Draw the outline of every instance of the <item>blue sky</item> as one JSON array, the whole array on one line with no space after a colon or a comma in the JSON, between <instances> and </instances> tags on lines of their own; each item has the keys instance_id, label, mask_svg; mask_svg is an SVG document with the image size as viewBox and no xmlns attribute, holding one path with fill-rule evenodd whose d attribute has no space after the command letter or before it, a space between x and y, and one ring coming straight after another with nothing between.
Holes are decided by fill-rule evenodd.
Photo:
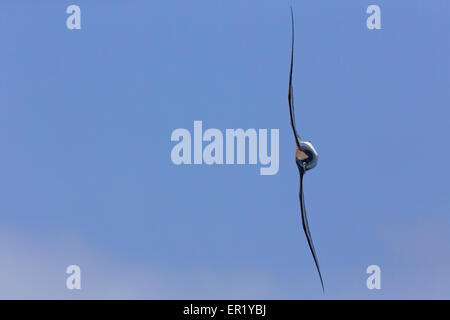
<instances>
[{"instance_id":1,"label":"blue sky","mask_svg":"<svg viewBox=\"0 0 450 320\"><path fill-rule=\"evenodd\" d=\"M448 40L450 3L446 0L372 1L132 1L2 1L0 13L0 145L3 153L0 159L0 298L163 298L332 299L450 298L450 215L448 148L450 45ZM170 159L172 131L178 128L193 130L193 120L202 120L204 128L276 128L280 130L280 170L276 176L260 176L258 166L175 166ZM290 4L295 9L296 39L294 80L297 122L302 137L313 142L320 155L318 167L305 176L305 192L310 225L327 291L324 295L301 226L298 198L298 173L294 160L295 146L289 123L287 92L290 52ZM72 263L82 267L82 291L70 291L65 288L65 268ZM371 3L381 6L382 30L367 30L365 10ZM66 9L71 3L82 7L82 30L66 29ZM382 272L382 290L366 289L367 265L378 264Z\"/></svg>"}]
</instances>

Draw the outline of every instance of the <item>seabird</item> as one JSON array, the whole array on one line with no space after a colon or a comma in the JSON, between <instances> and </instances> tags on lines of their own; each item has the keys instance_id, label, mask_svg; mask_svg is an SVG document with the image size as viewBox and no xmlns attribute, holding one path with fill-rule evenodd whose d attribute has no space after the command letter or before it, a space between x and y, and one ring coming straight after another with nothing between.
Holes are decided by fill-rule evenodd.
<instances>
[{"instance_id":1,"label":"seabird","mask_svg":"<svg viewBox=\"0 0 450 320\"><path fill-rule=\"evenodd\" d=\"M293 10L291 6L292 39L291 50L291 56L289 80L288 100L289 104L290 120L291 126L294 134L296 145L296 151L295 158L300 176L300 187L299 194L302 224L307 240L311 252L319 275L323 292L324 290L324 286L322 277L317 257L311 235L308 223L303 190L303 177L306 172L317 165L318 156L317 152L311 143L307 141L302 141L296 129L295 121L294 108L293 88L292 81L293 66L294 44L294 23Z\"/></svg>"}]
</instances>

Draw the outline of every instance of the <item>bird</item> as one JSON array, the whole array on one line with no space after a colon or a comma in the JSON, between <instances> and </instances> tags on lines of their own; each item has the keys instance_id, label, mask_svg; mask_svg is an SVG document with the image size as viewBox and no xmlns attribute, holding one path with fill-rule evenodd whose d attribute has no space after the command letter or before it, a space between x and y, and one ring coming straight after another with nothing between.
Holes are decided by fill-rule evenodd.
<instances>
[{"instance_id":1,"label":"bird","mask_svg":"<svg viewBox=\"0 0 450 320\"><path fill-rule=\"evenodd\" d=\"M291 21L292 29L291 52L289 79L288 101L289 105L290 122L294 135L296 146L295 160L299 171L300 182L299 195L301 215L302 225L308 244L310 250L319 276L323 292L325 292L323 280L317 256L312 239L307 217L303 187L303 179L306 172L316 167L318 159L318 154L311 142L302 140L296 129L294 108L293 87L293 71L294 49L294 16L292 6L291 8Z\"/></svg>"}]
</instances>

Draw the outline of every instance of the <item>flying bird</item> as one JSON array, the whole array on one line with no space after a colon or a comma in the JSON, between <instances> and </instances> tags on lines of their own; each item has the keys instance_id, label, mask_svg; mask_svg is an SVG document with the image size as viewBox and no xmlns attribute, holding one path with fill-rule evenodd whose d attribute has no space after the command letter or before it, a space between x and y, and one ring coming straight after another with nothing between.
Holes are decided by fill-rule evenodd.
<instances>
[{"instance_id":1,"label":"flying bird","mask_svg":"<svg viewBox=\"0 0 450 320\"><path fill-rule=\"evenodd\" d=\"M295 158L300 177L300 188L299 193L301 216L303 229L319 275L323 292L324 290L324 286L322 277L316 253L309 228L305 204L303 188L303 178L305 173L317 165L318 156L317 152L311 143L307 141L302 141L296 129L294 109L293 86L292 82L293 66L294 44L294 23L293 10L291 6L292 41L291 48L291 55L289 79L288 101L289 105L290 119L291 126L294 134L296 145L296 151Z\"/></svg>"}]
</instances>

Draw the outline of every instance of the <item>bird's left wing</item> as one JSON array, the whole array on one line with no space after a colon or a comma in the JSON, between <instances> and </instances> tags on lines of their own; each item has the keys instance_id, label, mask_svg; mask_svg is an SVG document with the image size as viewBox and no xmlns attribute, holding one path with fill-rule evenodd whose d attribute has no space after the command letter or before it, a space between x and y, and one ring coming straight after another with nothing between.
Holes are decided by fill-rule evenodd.
<instances>
[{"instance_id":1,"label":"bird's left wing","mask_svg":"<svg viewBox=\"0 0 450 320\"><path fill-rule=\"evenodd\" d=\"M299 166L300 176L300 189L299 193L301 212L302 223L309 247L312 254L320 279L323 291L324 291L324 286L322 277L317 257L312 239L309 227L306 210L305 205L303 189L303 177L304 173L303 169Z\"/></svg>"}]
</instances>

